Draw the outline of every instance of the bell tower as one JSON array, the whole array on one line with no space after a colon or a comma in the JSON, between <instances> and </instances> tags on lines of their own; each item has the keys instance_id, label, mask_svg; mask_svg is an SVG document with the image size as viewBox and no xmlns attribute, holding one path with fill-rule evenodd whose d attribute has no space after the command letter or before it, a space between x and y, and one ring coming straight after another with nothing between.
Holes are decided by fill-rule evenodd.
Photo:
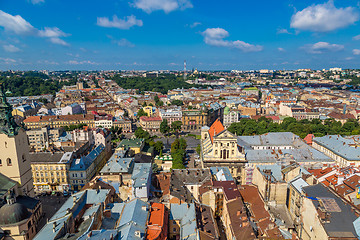
<instances>
[{"instance_id":1,"label":"bell tower","mask_svg":"<svg viewBox=\"0 0 360 240\"><path fill-rule=\"evenodd\" d=\"M26 195L32 197L34 196L33 180L32 177L31 164L29 156L29 148L28 139L24 129L17 125L12 114L12 106L7 102L3 84L0 84L0 173L18 182L20 187L20 191L22 195Z\"/></svg>"}]
</instances>

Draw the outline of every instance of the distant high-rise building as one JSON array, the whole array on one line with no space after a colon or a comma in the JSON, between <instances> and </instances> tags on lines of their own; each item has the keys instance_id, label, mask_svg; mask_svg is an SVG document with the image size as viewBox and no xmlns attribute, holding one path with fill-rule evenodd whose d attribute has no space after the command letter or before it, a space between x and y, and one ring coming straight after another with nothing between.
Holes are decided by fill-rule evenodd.
<instances>
[{"instance_id":1,"label":"distant high-rise building","mask_svg":"<svg viewBox=\"0 0 360 240\"><path fill-rule=\"evenodd\" d=\"M12 115L12 106L7 101L3 85L1 85L0 98L0 172L11 179L18 182L20 186L21 194L33 197L34 195L33 182L31 168L31 164L29 158L29 148L28 139L24 129L17 125Z\"/></svg>"}]
</instances>

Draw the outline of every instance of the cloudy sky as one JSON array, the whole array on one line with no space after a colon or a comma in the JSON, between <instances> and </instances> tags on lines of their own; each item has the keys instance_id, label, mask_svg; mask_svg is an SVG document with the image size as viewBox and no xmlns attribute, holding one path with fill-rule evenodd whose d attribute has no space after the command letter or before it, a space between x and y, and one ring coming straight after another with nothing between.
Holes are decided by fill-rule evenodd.
<instances>
[{"instance_id":1,"label":"cloudy sky","mask_svg":"<svg viewBox=\"0 0 360 240\"><path fill-rule=\"evenodd\" d=\"M66 0L0 0L0 69L27 70L47 69L52 70L99 70L103 69L128 70L160 70L164 69L179 70L183 68L183 61L186 60L189 69L211 70L289 69L307 68L318 69L333 67L360 68L360 3L356 0L313 1L277 0L273 1L265 0L246 1L242 0Z\"/></svg>"}]
</instances>

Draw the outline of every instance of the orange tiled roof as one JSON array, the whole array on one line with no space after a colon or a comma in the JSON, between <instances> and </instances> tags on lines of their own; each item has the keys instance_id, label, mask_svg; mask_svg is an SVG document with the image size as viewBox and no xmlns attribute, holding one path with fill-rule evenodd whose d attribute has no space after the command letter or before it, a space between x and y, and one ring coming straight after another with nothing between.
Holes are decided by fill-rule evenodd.
<instances>
[{"instance_id":1,"label":"orange tiled roof","mask_svg":"<svg viewBox=\"0 0 360 240\"><path fill-rule=\"evenodd\" d=\"M312 139L313 141L314 135L312 134L308 134L304 139L307 144L311 145L312 143Z\"/></svg>"},{"instance_id":2,"label":"orange tiled roof","mask_svg":"<svg viewBox=\"0 0 360 240\"><path fill-rule=\"evenodd\" d=\"M334 169L330 167L323 169L308 169L308 173L309 172L314 176L317 178L318 178L332 171Z\"/></svg>"},{"instance_id":3,"label":"orange tiled roof","mask_svg":"<svg viewBox=\"0 0 360 240\"><path fill-rule=\"evenodd\" d=\"M26 118L23 122L26 123L39 122L58 121L67 121L86 120L94 120L94 116L90 114L84 114L86 115L79 114L77 115L67 115L49 116L30 116Z\"/></svg>"},{"instance_id":4,"label":"orange tiled roof","mask_svg":"<svg viewBox=\"0 0 360 240\"><path fill-rule=\"evenodd\" d=\"M160 239L165 239L163 238L159 238L162 232L165 237L167 235L167 231L168 225L167 227L166 221L164 221L167 216L165 216L165 205L158 203L153 202L152 204L151 202L151 208L150 215L147 227L147 231L146 238L147 240Z\"/></svg>"},{"instance_id":5,"label":"orange tiled roof","mask_svg":"<svg viewBox=\"0 0 360 240\"><path fill-rule=\"evenodd\" d=\"M330 184L335 185L337 184L338 180L338 176L335 174L334 174L330 176L326 178L325 177L325 181L328 181Z\"/></svg>"},{"instance_id":6,"label":"orange tiled roof","mask_svg":"<svg viewBox=\"0 0 360 240\"><path fill-rule=\"evenodd\" d=\"M216 119L214 123L211 126L208 132L209 132L210 138L211 138L211 142L213 142L213 136L214 136L225 130L224 126L222 124L219 119Z\"/></svg>"}]
</instances>

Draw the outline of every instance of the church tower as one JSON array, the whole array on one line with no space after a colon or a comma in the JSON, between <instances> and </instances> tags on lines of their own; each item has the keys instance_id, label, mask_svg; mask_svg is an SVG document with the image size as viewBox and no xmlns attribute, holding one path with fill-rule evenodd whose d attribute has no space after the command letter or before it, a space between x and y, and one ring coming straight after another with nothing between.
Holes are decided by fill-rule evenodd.
<instances>
[{"instance_id":1,"label":"church tower","mask_svg":"<svg viewBox=\"0 0 360 240\"><path fill-rule=\"evenodd\" d=\"M12 115L12 106L7 102L4 90L4 86L0 84L0 157L0 172L6 176L19 183L21 195L26 195L32 197L34 196L33 180L32 177L31 164L29 156L29 148L28 139L24 129L17 125Z\"/></svg>"}]
</instances>

